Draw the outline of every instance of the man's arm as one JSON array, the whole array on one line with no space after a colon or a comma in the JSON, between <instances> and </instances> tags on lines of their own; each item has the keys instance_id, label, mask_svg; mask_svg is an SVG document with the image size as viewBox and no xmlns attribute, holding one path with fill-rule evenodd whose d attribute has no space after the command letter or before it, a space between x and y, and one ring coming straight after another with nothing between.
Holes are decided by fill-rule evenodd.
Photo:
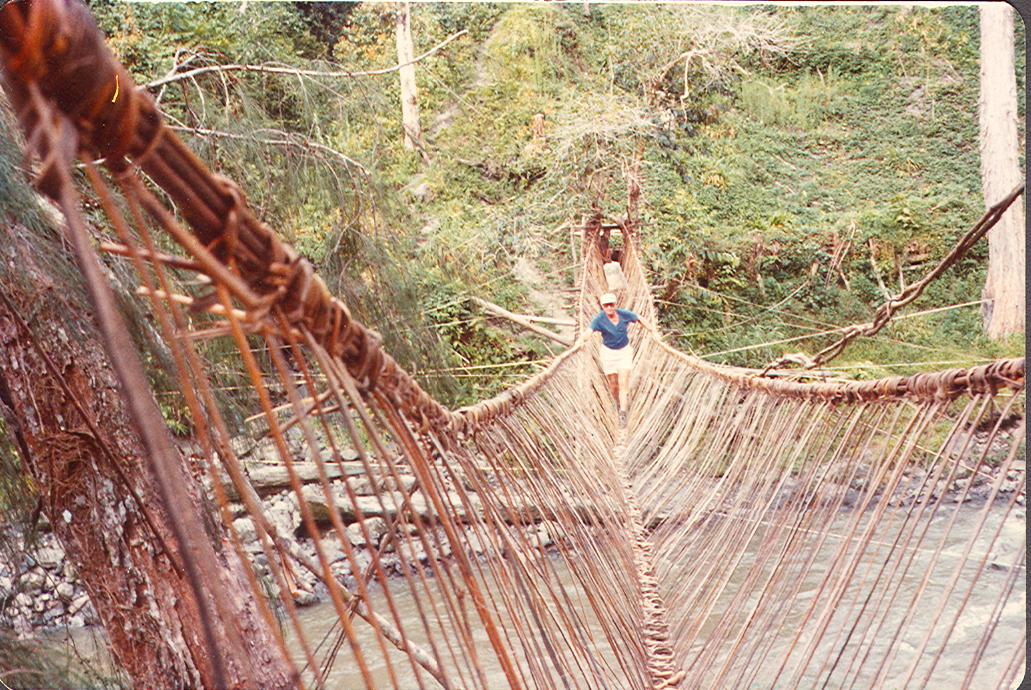
<instances>
[{"instance_id":1,"label":"man's arm","mask_svg":"<svg viewBox=\"0 0 1031 690\"><path fill-rule=\"evenodd\" d=\"M653 325L642 318L639 315L636 323L638 323L642 327L651 332L656 338L661 339L661 335Z\"/></svg>"}]
</instances>

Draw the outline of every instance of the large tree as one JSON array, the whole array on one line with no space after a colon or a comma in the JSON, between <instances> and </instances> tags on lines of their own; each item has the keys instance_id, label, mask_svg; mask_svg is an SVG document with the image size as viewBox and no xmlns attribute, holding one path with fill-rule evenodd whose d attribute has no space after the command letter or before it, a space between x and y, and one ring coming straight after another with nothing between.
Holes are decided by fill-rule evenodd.
<instances>
[{"instance_id":1,"label":"large tree","mask_svg":"<svg viewBox=\"0 0 1031 690\"><path fill-rule=\"evenodd\" d=\"M991 206L1016 186L1022 179L1018 156L1019 144L1017 129L1017 102L1014 57L1014 22L1012 9L1004 2L982 3L980 10L980 96L979 109L982 187L986 206ZM989 267L983 295L985 301L983 309L984 327L989 337L996 338L1023 331L1025 304L1025 213L1023 204L1013 204L989 234Z\"/></svg>"},{"instance_id":2,"label":"large tree","mask_svg":"<svg viewBox=\"0 0 1031 690\"><path fill-rule=\"evenodd\" d=\"M292 686L290 672L250 591L245 564L231 547L199 480L179 454L175 482L191 503L190 518L202 528L191 532L190 544L176 538L173 521L155 475L154 464L132 422L124 392L94 320L94 308L56 213L42 213L47 207L19 178L14 162L20 157L7 134L12 125L0 98L0 414L39 497L42 510L83 583L109 639L114 658L139 688L245 687L256 683L271 688ZM221 614L204 629L205 608L187 574L186 560L194 558L201 544L215 567L204 587L224 591Z\"/></svg>"},{"instance_id":3,"label":"large tree","mask_svg":"<svg viewBox=\"0 0 1031 690\"><path fill-rule=\"evenodd\" d=\"M75 267L62 252L60 242L47 240L19 225L7 222L0 226L0 244L5 258L0 273L0 408L54 531L83 582L109 638L114 657L138 687L159 688L216 687L212 655L202 631L201 608L182 566L188 550L176 541L141 442L131 426L119 386L91 319L91 310L75 277ZM191 537L211 541L234 620L215 621L221 650L234 648L228 626L239 626L244 647L236 656L250 659L250 669L229 662L223 677L229 687L245 687L248 677L258 678L264 687L289 687L289 675L252 598L242 563L226 540L220 522L205 519L206 533ZM183 468L181 484L201 513L208 505L198 480Z\"/></svg>"},{"instance_id":4,"label":"large tree","mask_svg":"<svg viewBox=\"0 0 1031 690\"><path fill-rule=\"evenodd\" d=\"M414 61L414 51L411 27L411 11L409 3L403 3L398 7L396 15L396 42L399 71L403 129L405 148L422 151L422 133L419 118L419 111Z\"/></svg>"}]
</instances>

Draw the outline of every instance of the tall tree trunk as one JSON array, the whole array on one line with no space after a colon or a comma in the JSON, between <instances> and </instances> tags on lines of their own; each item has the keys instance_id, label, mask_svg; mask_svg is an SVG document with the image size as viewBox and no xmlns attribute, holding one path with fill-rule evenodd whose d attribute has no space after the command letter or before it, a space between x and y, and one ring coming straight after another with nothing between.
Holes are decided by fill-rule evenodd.
<instances>
[{"instance_id":1,"label":"tall tree trunk","mask_svg":"<svg viewBox=\"0 0 1031 690\"><path fill-rule=\"evenodd\" d=\"M422 133L419 121L419 112L415 74L413 42L411 28L411 11L409 3L404 3L398 7L396 18L396 41L399 70L403 128L404 132L404 144L407 149L422 151Z\"/></svg>"},{"instance_id":2,"label":"tall tree trunk","mask_svg":"<svg viewBox=\"0 0 1031 690\"><path fill-rule=\"evenodd\" d=\"M213 688L216 684L212 655L202 632L201 607L183 569L184 546L176 543L149 462L143 457L141 441L131 427L121 392L92 320L76 267L55 239L17 225L0 225L0 408L42 500L43 510L85 586L109 638L114 657L138 688ZM197 479L182 463L182 482L203 520L205 534L190 535L199 542L208 541L214 548L231 619L216 621L219 649L239 649L246 663L226 661L223 680L228 687L292 687L290 672L253 600L242 563L228 544ZM241 643L233 644L230 626L240 631Z\"/></svg>"},{"instance_id":3,"label":"tall tree trunk","mask_svg":"<svg viewBox=\"0 0 1031 690\"><path fill-rule=\"evenodd\" d=\"M1004 2L982 3L980 10L980 93L979 112L982 186L986 207L995 203L1017 185L1022 177L1018 161L1017 104L1014 59L1014 39L1013 10ZM986 300L982 311L985 331L992 339L1023 331L1025 304L1025 213L1023 203L1013 205L989 233L989 267L982 298Z\"/></svg>"}]
</instances>

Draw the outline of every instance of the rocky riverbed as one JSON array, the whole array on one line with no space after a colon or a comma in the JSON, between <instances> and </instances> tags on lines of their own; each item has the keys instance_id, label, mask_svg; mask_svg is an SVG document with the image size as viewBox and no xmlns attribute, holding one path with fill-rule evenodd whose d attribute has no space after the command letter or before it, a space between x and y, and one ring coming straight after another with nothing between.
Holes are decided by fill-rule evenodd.
<instances>
[{"instance_id":1,"label":"rocky riverbed","mask_svg":"<svg viewBox=\"0 0 1031 690\"><path fill-rule=\"evenodd\" d=\"M353 568L342 547L343 539L351 545L358 570L364 572L372 560L369 541L382 544L380 562L387 574L400 574L403 567L425 567L430 557L419 540L400 540L400 554L386 537L408 494L411 507L428 525L434 522L433 510L411 474L399 463L397 477L374 472L370 477L355 453L344 450L342 464L326 463L331 490L345 533L338 541L329 520L330 506L318 481L319 471L314 462L295 462L296 476L304 486L301 493L323 536L322 544L334 574L349 588L355 588ZM44 520L38 534L26 545L24 536L9 530L5 540L14 556L0 560L0 627L26 637L48 630L90 625L99 622L84 588L55 537L48 530ZM311 563L318 563L313 541L306 537L300 504L291 487L291 478L269 442L238 441L234 443L268 518L289 544L289 550ZM930 497L948 503L984 503L999 473L999 458L975 472L963 467L947 482L927 483L925 471L915 466L906 469L899 487L888 499L891 506L904 507ZM546 548L562 537L558 523L544 521L537 505L514 505L506 511L510 524L523 531L528 541ZM272 583L267 560L239 497L230 495L234 526L259 576ZM304 567L292 567L291 594L298 605L314 604L326 596L325 587ZM1019 457L1002 479L997 501L1007 502L1014 491L1024 491L1025 464ZM473 487L465 484L464 504L455 488L444 498L459 508L459 519L466 510L479 513L484 508ZM449 557L451 548L439 528L430 527L426 537L437 557ZM481 543L471 532L466 538L468 554L474 558L492 557L490 543ZM594 517L589 507L576 497L569 496L566 503L588 523ZM865 488L859 479L846 492L845 510L856 506L847 496L858 497ZM357 505L364 516L365 532L358 525L353 505ZM357 499L352 503L344 485L345 477ZM410 514L405 529L414 532ZM1019 495L1016 502L1022 508L1025 496Z\"/></svg>"},{"instance_id":2,"label":"rocky riverbed","mask_svg":"<svg viewBox=\"0 0 1031 690\"><path fill-rule=\"evenodd\" d=\"M323 465L330 480L330 492L346 533L338 540L329 518L330 506L319 482L319 470L315 462L295 462L294 470L303 487L301 494L321 533L323 549L337 578L353 590L356 586L352 566L342 547L343 539L352 546L356 568L363 573L372 561L370 542L381 544L380 563L387 575L399 574L403 567L426 567L430 557L418 539L399 539L400 554L390 539L384 540L408 496L412 510L427 524L435 522L432 506L416 485L416 478L401 465L395 477L375 471L370 476L354 452L344 450L342 463L327 462ZM89 625L99 622L80 579L44 520L31 540L9 528L6 538L14 557L0 559L0 627L26 637L50 630ZM241 441L234 444L266 515L292 554L311 563L318 563L314 543L307 535L298 498L292 489L290 476L271 444ZM239 498L231 489L229 495L233 525L259 576L276 593L267 558L257 538L256 529ZM560 531L557 524L543 521L536 506L516 505L506 511L509 522L525 532L529 542L548 548ZM313 574L291 561L291 594L298 605L312 604L326 597L325 586ZM443 497L457 508L460 521L467 510L480 513L484 508L477 494L466 485L464 502L454 490ZM428 527L426 537L437 557L450 557L450 548L441 528ZM491 546L468 534L468 554L474 558L489 557ZM404 528L412 535L416 533L408 513ZM365 531L358 523L354 505L363 513ZM352 504L345 487L345 478L356 498ZM578 500L569 496L569 504L575 506Z\"/></svg>"}]
</instances>

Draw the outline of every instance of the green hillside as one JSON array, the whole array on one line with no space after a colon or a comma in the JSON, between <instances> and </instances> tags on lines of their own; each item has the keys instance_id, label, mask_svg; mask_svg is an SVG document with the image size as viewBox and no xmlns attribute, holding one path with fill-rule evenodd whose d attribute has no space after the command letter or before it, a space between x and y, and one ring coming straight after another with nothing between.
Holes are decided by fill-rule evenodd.
<instances>
[{"instance_id":1,"label":"green hillside","mask_svg":"<svg viewBox=\"0 0 1031 690\"><path fill-rule=\"evenodd\" d=\"M626 213L626 166L641 152L643 236L664 326L684 348L718 361L757 367L786 352L816 352L830 336L766 345L870 318L873 307L925 273L982 214L977 140L978 20L976 7L719 7L550 5L420 4L413 6L415 53L425 52L459 31L467 32L416 65L426 160L401 146L398 75L310 77L242 72L210 73L166 85L161 106L208 161L242 183L253 203L315 262L372 326L383 330L391 351L422 374L421 381L456 403L479 398L534 370L530 367L491 370L483 365L546 357L549 346L487 319L467 298L475 294L517 311L540 311L512 270L519 260L528 260L558 288L572 281L569 223L595 208L614 219ZM175 59L187 69L214 64L273 62L311 70L374 70L396 64L393 6L382 4L127 5L92 2L112 46L142 83L168 74ZM1024 351L1021 338L994 344L981 337L979 309L972 305L907 319L848 349L835 363L843 375L870 377L967 364ZM987 248L983 243L907 310L914 312L977 301L983 284ZM1018 21L1018 93L1023 94L1023 33Z\"/></svg>"}]
</instances>

